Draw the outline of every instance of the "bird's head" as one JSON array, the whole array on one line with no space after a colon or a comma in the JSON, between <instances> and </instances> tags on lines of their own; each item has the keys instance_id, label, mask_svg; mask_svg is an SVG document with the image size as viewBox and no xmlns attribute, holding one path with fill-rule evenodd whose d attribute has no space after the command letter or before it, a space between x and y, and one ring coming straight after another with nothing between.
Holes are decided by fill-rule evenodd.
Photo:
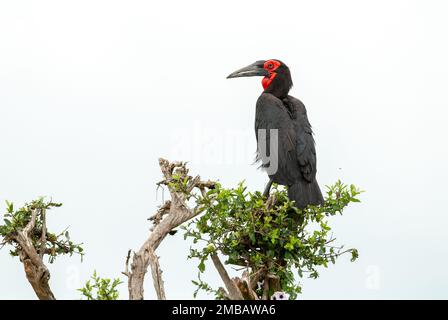
<instances>
[{"instance_id":1,"label":"bird's head","mask_svg":"<svg viewBox=\"0 0 448 320\"><path fill-rule=\"evenodd\" d=\"M282 61L275 59L268 60L261 60L238 70L230 74L227 78L247 77L256 76L263 76L262 84L265 93L270 93L280 98L286 97L293 84L289 68Z\"/></svg>"}]
</instances>

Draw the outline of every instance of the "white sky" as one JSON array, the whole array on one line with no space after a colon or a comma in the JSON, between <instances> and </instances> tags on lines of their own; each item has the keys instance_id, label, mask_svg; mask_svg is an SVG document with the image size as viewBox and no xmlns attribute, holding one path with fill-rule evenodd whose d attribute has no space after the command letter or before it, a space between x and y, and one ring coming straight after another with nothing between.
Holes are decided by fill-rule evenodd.
<instances>
[{"instance_id":1,"label":"white sky","mask_svg":"<svg viewBox=\"0 0 448 320\"><path fill-rule=\"evenodd\" d=\"M334 217L331 222L339 243L360 249L360 259L353 264L344 256L337 265L322 271L319 280L303 280L303 298L365 299L370 298L448 298L445 184L448 178L446 167L448 57L446 1L347 1L177 1L0 1L0 200L13 200L18 205L44 194L65 205L49 215L51 229L61 230L69 225L73 239L84 242L87 254L82 265L77 257L62 258L50 267L52 288L58 299L76 299L81 296L76 291L95 269L104 277L122 277L127 249L138 249L148 234L149 225L146 220L161 202L154 184L160 177L157 160L159 156L190 161L193 173L200 173L203 178L219 179L228 188L244 178L251 189L263 189L267 177L251 165L255 149L253 130L255 102L261 90L260 78L225 80L229 72L260 59L277 58L289 64L295 85L291 93L305 103L315 133L318 155L318 179L321 186L335 182L339 178L348 183L354 183L367 191L362 197L363 203L350 208L343 217ZM192 298L197 261L186 261L189 245L179 234L167 239L159 249L168 298ZM0 253L0 298L36 298L17 259L10 258L5 247ZM205 278L215 285L221 284L211 267ZM146 286L146 299L156 297L149 277ZM127 298L126 284L122 284L121 298Z\"/></svg>"}]
</instances>

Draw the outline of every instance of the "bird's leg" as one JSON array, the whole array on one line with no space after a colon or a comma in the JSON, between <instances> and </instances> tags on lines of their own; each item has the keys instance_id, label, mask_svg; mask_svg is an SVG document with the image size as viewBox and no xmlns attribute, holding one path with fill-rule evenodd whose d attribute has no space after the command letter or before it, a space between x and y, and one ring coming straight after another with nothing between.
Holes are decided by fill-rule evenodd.
<instances>
[{"instance_id":1,"label":"bird's leg","mask_svg":"<svg viewBox=\"0 0 448 320\"><path fill-rule=\"evenodd\" d=\"M273 181L274 180L270 179L265 188L263 195L264 197L268 198L269 196L270 191Z\"/></svg>"}]
</instances>

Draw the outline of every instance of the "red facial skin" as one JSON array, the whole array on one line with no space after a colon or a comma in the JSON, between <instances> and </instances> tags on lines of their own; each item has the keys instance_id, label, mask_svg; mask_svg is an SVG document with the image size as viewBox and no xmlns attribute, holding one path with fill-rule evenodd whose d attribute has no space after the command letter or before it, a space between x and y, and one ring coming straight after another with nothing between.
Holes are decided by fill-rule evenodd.
<instances>
[{"instance_id":1,"label":"red facial skin","mask_svg":"<svg viewBox=\"0 0 448 320\"><path fill-rule=\"evenodd\" d=\"M269 72L269 76L267 76L262 79L262 85L264 90L266 90L274 79L278 73L274 72L281 64L281 63L275 60L267 60L264 64L263 68Z\"/></svg>"}]
</instances>

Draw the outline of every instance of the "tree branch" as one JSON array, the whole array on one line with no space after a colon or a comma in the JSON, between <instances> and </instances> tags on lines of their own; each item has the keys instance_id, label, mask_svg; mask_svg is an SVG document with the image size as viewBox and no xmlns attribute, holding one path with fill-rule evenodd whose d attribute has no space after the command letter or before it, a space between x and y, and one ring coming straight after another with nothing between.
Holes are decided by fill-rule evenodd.
<instances>
[{"instance_id":1,"label":"tree branch","mask_svg":"<svg viewBox=\"0 0 448 320\"><path fill-rule=\"evenodd\" d=\"M153 216L149 218L153 223L152 231L148 238L138 251L133 254L130 269L128 268L129 256L128 257L124 274L128 276L128 282L129 298L132 300L142 300L144 297L144 288L143 290L144 278L148 267L151 266L153 281L157 296L160 301L166 299L163 283L162 274L158 258L155 252L159 245L171 231L187 221L193 218L201 212L200 208L190 208L187 203L188 199L187 195L196 188L203 192L208 188L212 188L216 184L211 181L201 181L199 175L194 178L188 175L188 170L184 162L170 162L164 159L160 158L159 165L165 179L156 184L167 186L172 200L165 202ZM179 188L179 184L186 182L185 189Z\"/></svg>"},{"instance_id":2,"label":"tree branch","mask_svg":"<svg viewBox=\"0 0 448 320\"><path fill-rule=\"evenodd\" d=\"M149 261L151 268L152 275L153 281L157 296L159 300L166 300L165 292L164 288L164 284L162 276L162 270L161 270L158 257L153 250L149 249L148 252L149 257Z\"/></svg>"},{"instance_id":3,"label":"tree branch","mask_svg":"<svg viewBox=\"0 0 448 320\"><path fill-rule=\"evenodd\" d=\"M244 300L243 296L240 290L235 282L231 279L223 265L220 260L217 254L212 254L211 257L215 267L217 270L222 280L223 281L228 292L228 297L232 300Z\"/></svg>"},{"instance_id":4,"label":"tree branch","mask_svg":"<svg viewBox=\"0 0 448 320\"><path fill-rule=\"evenodd\" d=\"M45 251L46 245L46 235L47 231L46 226L46 211L45 209L41 209L42 224L42 228L41 241L39 253L40 259L42 260L46 250Z\"/></svg>"},{"instance_id":5,"label":"tree branch","mask_svg":"<svg viewBox=\"0 0 448 320\"><path fill-rule=\"evenodd\" d=\"M20 261L24 264L24 268L27 278L39 299L44 300L56 300L49 286L50 272L43 262L42 255L43 250L38 254L32 242L31 235L36 223L36 218L39 211L42 215L42 209L33 209L30 221L23 230L19 231L15 237L15 239L20 246ZM47 232L43 232L44 235Z\"/></svg>"}]
</instances>

